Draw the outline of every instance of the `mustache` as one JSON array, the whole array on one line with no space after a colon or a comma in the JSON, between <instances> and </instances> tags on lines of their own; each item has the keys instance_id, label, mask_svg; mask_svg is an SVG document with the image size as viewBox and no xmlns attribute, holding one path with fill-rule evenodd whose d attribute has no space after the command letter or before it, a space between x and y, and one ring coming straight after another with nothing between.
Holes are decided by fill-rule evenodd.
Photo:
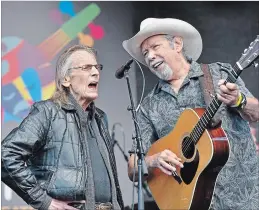
<instances>
[{"instance_id":1,"label":"mustache","mask_svg":"<svg viewBox=\"0 0 259 210\"><path fill-rule=\"evenodd\" d=\"M161 62L164 62L164 60L154 60L156 61L152 60L148 62L148 64L151 68L154 64Z\"/></svg>"}]
</instances>

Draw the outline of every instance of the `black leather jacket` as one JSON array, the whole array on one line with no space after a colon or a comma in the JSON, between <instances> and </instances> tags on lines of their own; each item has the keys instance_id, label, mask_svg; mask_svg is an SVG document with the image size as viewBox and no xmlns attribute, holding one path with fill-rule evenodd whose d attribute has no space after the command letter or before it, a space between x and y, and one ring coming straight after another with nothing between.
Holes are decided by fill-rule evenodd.
<instances>
[{"instance_id":1,"label":"black leather jacket","mask_svg":"<svg viewBox=\"0 0 259 210\"><path fill-rule=\"evenodd\" d=\"M38 102L33 105L29 114L18 127L13 130L2 142L2 181L15 191L22 199L36 209L47 209L50 204L52 198L70 200L78 199L79 196L85 194L85 181L83 174L85 160L82 156L82 150L84 150L84 146L79 140L81 136L81 127L78 114L74 106L70 104L66 104L60 107L51 100ZM103 136L108 150L117 192L117 201L123 209L123 202L118 180L115 160L112 143L108 130L104 112L96 107L95 116L100 132Z\"/></svg>"}]
</instances>

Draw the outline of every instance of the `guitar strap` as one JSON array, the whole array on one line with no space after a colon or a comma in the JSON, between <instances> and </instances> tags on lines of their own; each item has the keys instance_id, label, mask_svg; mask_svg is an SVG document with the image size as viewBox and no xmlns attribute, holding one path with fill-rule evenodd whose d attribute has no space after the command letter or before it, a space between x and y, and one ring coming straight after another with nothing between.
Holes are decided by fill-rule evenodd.
<instances>
[{"instance_id":1,"label":"guitar strap","mask_svg":"<svg viewBox=\"0 0 259 210\"><path fill-rule=\"evenodd\" d=\"M213 83L211 74L209 69L209 65L207 64L200 64L201 66L202 72L203 70L204 75L203 77L199 77L200 84L203 91L204 98L206 106L207 108L211 102L213 98L213 96L217 96L216 95ZM212 128L214 128L220 126L221 122L222 121L218 118L214 118L216 117L214 116L210 123L209 127Z\"/></svg>"}]
</instances>

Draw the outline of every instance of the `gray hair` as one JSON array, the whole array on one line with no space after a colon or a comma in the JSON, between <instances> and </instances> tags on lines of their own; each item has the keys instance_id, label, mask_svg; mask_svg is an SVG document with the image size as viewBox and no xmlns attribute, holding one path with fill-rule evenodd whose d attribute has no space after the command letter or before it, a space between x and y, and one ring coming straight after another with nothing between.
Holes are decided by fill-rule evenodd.
<instances>
[{"instance_id":1,"label":"gray hair","mask_svg":"<svg viewBox=\"0 0 259 210\"><path fill-rule=\"evenodd\" d=\"M169 43L171 48L174 49L174 40L175 36L170 35L166 34L167 35L164 35L166 39L167 39ZM187 62L191 63L191 59L192 60L186 53L184 46L184 39L183 42L183 46L182 53L184 57Z\"/></svg>"},{"instance_id":2,"label":"gray hair","mask_svg":"<svg viewBox=\"0 0 259 210\"><path fill-rule=\"evenodd\" d=\"M71 59L71 55L79 51L85 51L95 56L96 60L97 58L97 53L95 49L91 47L83 45L74 45L63 52L59 57L57 61L56 70L55 81L56 89L51 98L54 102L58 103L61 106L62 103L67 103L67 97L69 93L69 89L63 86L62 83L64 81L65 77L69 75L72 72L68 70L71 66L73 61L73 59Z\"/></svg>"}]
</instances>

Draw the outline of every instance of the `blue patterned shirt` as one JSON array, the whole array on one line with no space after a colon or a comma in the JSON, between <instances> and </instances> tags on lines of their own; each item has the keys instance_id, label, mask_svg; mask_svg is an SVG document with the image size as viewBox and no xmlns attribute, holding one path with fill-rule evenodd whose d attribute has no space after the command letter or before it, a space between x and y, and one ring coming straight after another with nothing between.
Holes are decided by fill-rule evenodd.
<instances>
[{"instance_id":1,"label":"blue patterned shirt","mask_svg":"<svg viewBox=\"0 0 259 210\"><path fill-rule=\"evenodd\" d=\"M259 209L259 162L254 143L252 139L248 122L244 120L234 109L222 104L216 115L222 120L222 126L228 137L230 145L230 153L229 160L220 172L218 176L212 201L211 209L221 210L234 209L255 210ZM176 123L182 111L188 108L206 108L202 90L199 81L199 77L203 75L202 70L197 62L192 61L191 68L178 93L175 92L167 82L160 80L153 90L146 96L142 103L138 112L138 120L141 132L143 143L144 152L147 152L152 143L161 138L169 134L170 131L174 129ZM220 71L220 66L216 63L211 63L209 67L212 77L214 87L217 93L219 91L218 84L218 80L227 78L227 73ZM240 77L236 83L241 91L248 97L253 97ZM132 150L137 146L135 141ZM232 68L229 64L225 64L221 64Z\"/></svg>"}]
</instances>

